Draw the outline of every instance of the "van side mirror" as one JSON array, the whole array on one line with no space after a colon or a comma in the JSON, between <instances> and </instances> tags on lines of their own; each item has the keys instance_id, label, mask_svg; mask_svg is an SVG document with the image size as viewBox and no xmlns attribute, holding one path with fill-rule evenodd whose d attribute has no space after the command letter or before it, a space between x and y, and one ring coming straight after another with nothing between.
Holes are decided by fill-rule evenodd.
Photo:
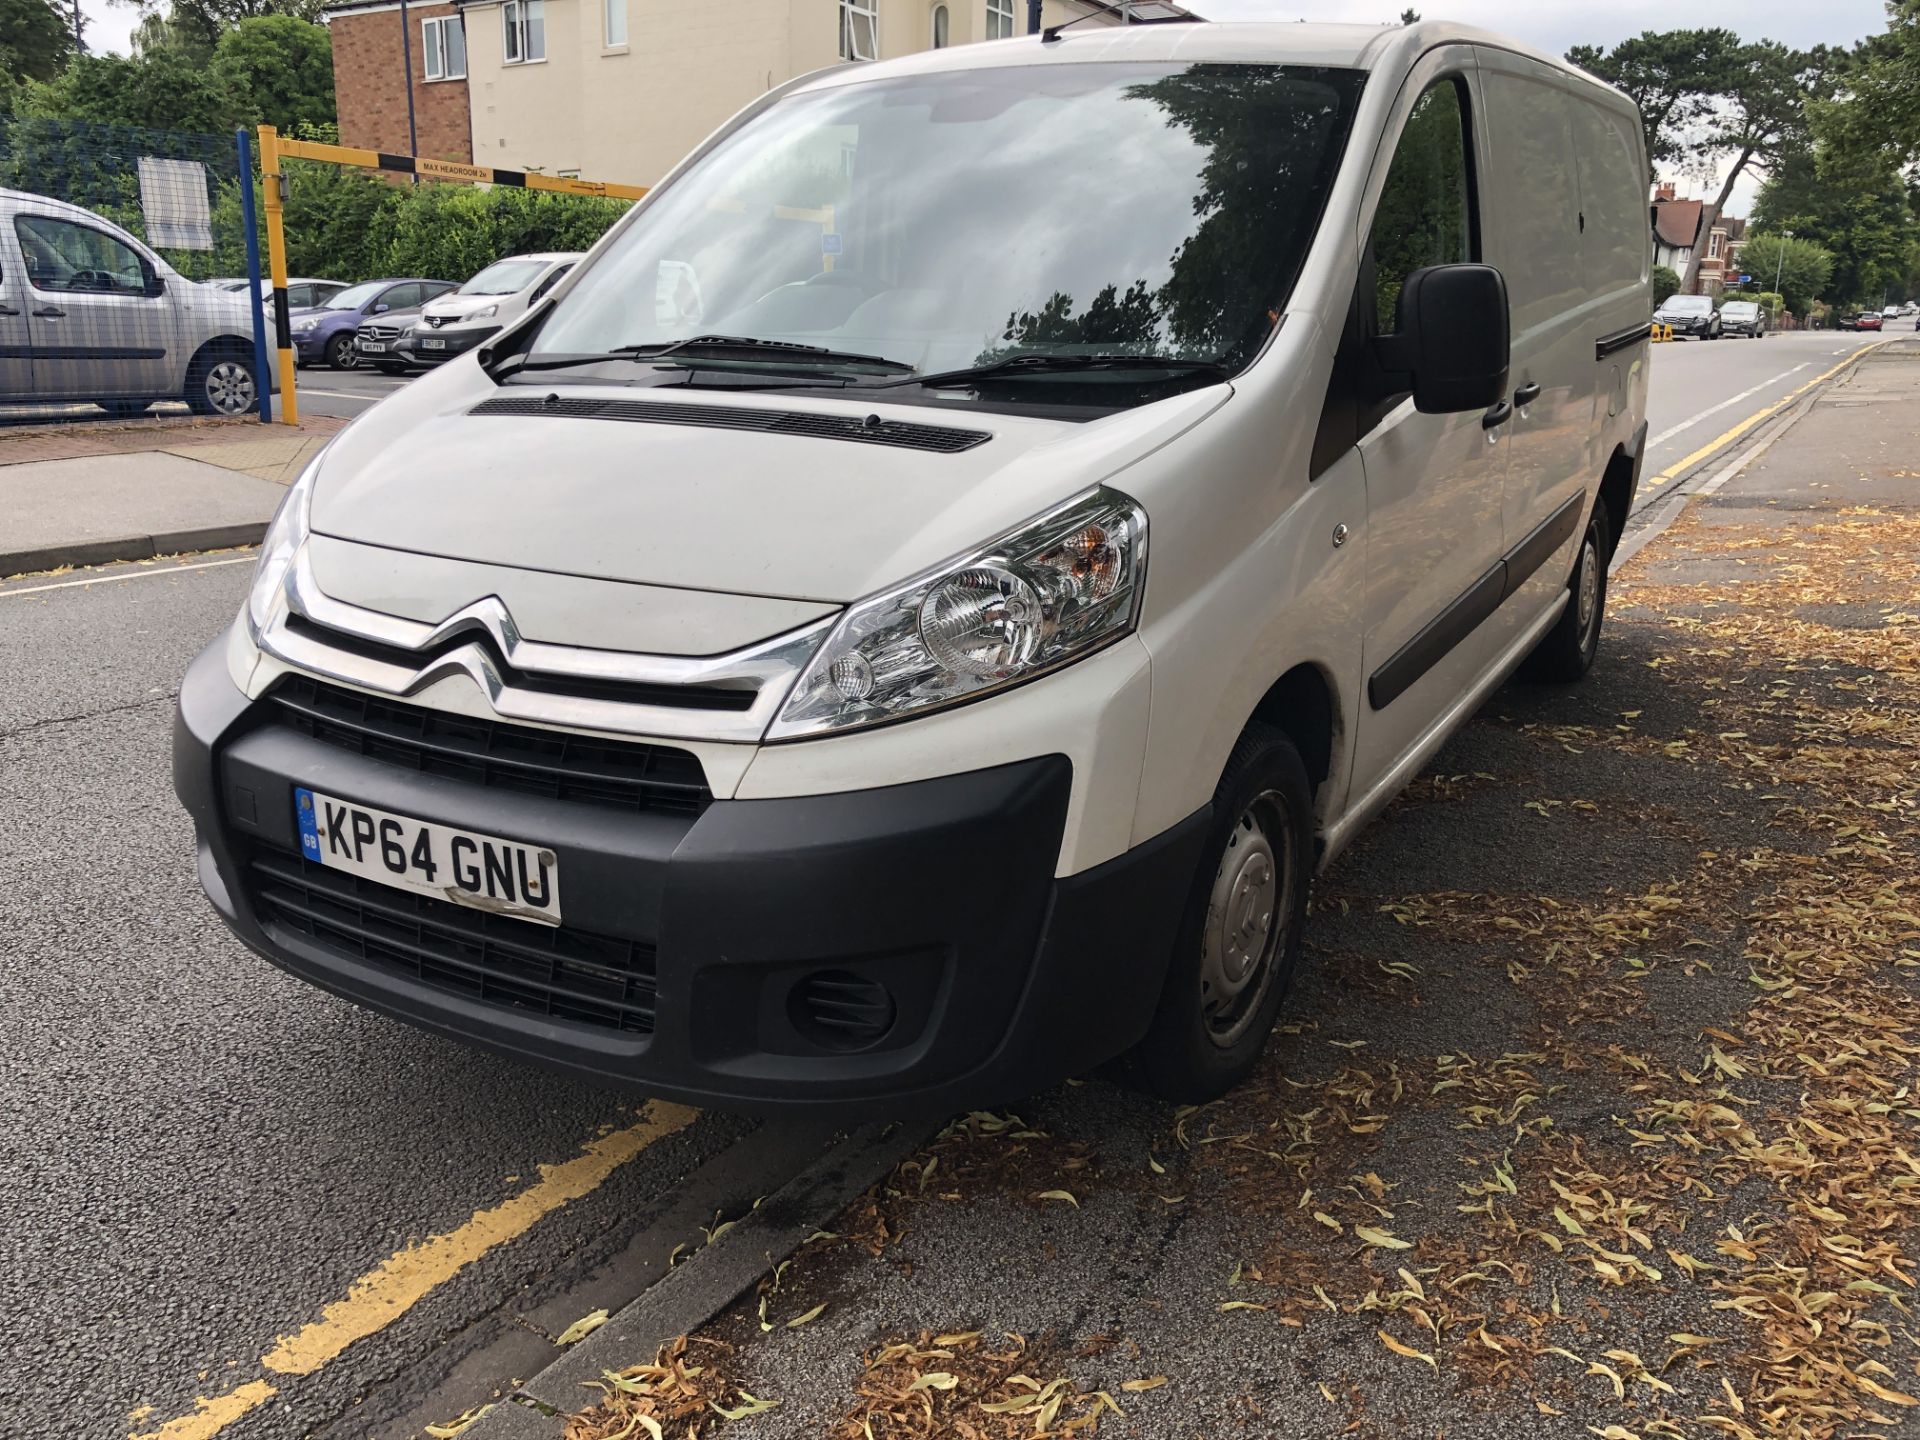
<instances>
[{"instance_id":1,"label":"van side mirror","mask_svg":"<svg viewBox=\"0 0 1920 1440\"><path fill-rule=\"evenodd\" d=\"M1395 333L1374 340L1375 357L1382 369L1402 379L1420 413L1440 414L1485 409L1505 397L1510 361L1509 303L1502 274L1492 266L1471 262L1419 268L1407 275L1397 301Z\"/></svg>"},{"instance_id":2,"label":"van side mirror","mask_svg":"<svg viewBox=\"0 0 1920 1440\"><path fill-rule=\"evenodd\" d=\"M166 293L166 281L151 264L142 260L143 294L148 298L158 298Z\"/></svg>"}]
</instances>

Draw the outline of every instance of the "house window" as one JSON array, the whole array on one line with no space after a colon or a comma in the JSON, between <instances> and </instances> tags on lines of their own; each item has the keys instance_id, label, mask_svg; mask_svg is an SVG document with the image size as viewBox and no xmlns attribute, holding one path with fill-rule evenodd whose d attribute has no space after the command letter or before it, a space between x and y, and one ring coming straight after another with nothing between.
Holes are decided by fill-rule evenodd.
<instances>
[{"instance_id":1,"label":"house window","mask_svg":"<svg viewBox=\"0 0 1920 1440\"><path fill-rule=\"evenodd\" d=\"M508 0L503 9L504 41L504 63L511 64L541 61L545 59L544 30L544 0Z\"/></svg>"},{"instance_id":2,"label":"house window","mask_svg":"<svg viewBox=\"0 0 1920 1440\"><path fill-rule=\"evenodd\" d=\"M986 18L985 39L990 40L1013 37L1014 33L1014 0L986 0Z\"/></svg>"},{"instance_id":3,"label":"house window","mask_svg":"<svg viewBox=\"0 0 1920 1440\"><path fill-rule=\"evenodd\" d=\"M839 0L840 31L839 40L839 52L842 60L857 61L873 60L878 58L877 32L878 28L877 0Z\"/></svg>"},{"instance_id":4,"label":"house window","mask_svg":"<svg viewBox=\"0 0 1920 1440\"><path fill-rule=\"evenodd\" d=\"M948 47L950 40L950 14L948 5L940 4L933 7L931 21L931 46L936 49Z\"/></svg>"},{"instance_id":5,"label":"house window","mask_svg":"<svg viewBox=\"0 0 1920 1440\"><path fill-rule=\"evenodd\" d=\"M465 79L467 74L463 19L456 16L429 19L422 22L422 50L425 80L432 81Z\"/></svg>"},{"instance_id":6,"label":"house window","mask_svg":"<svg viewBox=\"0 0 1920 1440\"><path fill-rule=\"evenodd\" d=\"M1708 258L1712 259L1719 258L1721 251L1721 243L1722 237L1719 232L1711 232L1709 243Z\"/></svg>"},{"instance_id":7,"label":"house window","mask_svg":"<svg viewBox=\"0 0 1920 1440\"><path fill-rule=\"evenodd\" d=\"M628 44L627 0L604 0L604 25L605 45L609 48L623 47Z\"/></svg>"}]
</instances>

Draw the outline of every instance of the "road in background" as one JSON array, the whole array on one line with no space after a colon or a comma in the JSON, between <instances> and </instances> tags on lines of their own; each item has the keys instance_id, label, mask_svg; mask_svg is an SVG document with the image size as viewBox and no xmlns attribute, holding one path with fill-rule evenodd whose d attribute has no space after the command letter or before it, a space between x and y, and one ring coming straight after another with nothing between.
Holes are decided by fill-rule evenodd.
<instances>
[{"instance_id":1,"label":"road in background","mask_svg":"<svg viewBox=\"0 0 1920 1440\"><path fill-rule=\"evenodd\" d=\"M1830 331L1777 333L1762 340L1680 341L1652 346L1648 403L1649 447L1642 474L1650 479L1706 446L1744 420L1817 377L1861 347L1882 338L1877 335ZM1643 488L1641 503L1657 497L1657 492Z\"/></svg>"}]
</instances>

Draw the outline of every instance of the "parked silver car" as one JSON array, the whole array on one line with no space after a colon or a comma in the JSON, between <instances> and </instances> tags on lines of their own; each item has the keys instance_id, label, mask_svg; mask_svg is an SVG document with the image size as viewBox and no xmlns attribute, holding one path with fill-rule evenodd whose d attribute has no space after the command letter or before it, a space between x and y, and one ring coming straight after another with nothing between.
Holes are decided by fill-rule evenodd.
<instances>
[{"instance_id":1,"label":"parked silver car","mask_svg":"<svg viewBox=\"0 0 1920 1440\"><path fill-rule=\"evenodd\" d=\"M128 232L82 207L18 191L0 189L0 401L95 401L110 412L133 414L161 400L183 400L199 413L238 415L255 406L261 381L255 370L250 309L246 297L187 280Z\"/></svg>"}]
</instances>

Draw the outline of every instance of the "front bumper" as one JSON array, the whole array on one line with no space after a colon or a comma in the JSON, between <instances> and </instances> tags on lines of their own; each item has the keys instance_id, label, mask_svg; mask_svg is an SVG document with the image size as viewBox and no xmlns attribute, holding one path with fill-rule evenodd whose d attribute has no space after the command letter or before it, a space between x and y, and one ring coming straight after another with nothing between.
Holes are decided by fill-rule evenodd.
<instances>
[{"instance_id":1,"label":"front bumper","mask_svg":"<svg viewBox=\"0 0 1920 1440\"><path fill-rule=\"evenodd\" d=\"M395 344L395 353L416 364L429 365L453 358L477 347L500 333L502 327L496 326L436 330L421 325Z\"/></svg>"},{"instance_id":2,"label":"front bumper","mask_svg":"<svg viewBox=\"0 0 1920 1440\"><path fill-rule=\"evenodd\" d=\"M1107 864L1065 879L1054 878L1072 781L1070 762L1058 755L885 789L789 799L711 802L696 815L622 812L439 776L338 747L280 723L272 692L251 703L228 676L224 636L194 661L181 690L174 740L175 789L197 826L199 878L216 909L245 944L288 972L363 1005L450 1036L597 1080L699 1105L847 1113L934 1111L1004 1102L1097 1066L1140 1039L1155 1008L1203 835L1204 812ZM546 943L555 932L526 921L454 911L463 939L430 966L413 963L402 931L355 917L353 897L301 890L306 879L349 885L301 860L291 792L295 783L424 820L551 845L559 857L567 935L639 957L624 1022L561 1012L527 976L485 979L482 932L513 947ZM854 1043L818 1023L823 1003L885 1004L892 1019ZM332 918L312 927L289 917L302 905ZM371 887L374 913L402 893Z\"/></svg>"}]
</instances>

